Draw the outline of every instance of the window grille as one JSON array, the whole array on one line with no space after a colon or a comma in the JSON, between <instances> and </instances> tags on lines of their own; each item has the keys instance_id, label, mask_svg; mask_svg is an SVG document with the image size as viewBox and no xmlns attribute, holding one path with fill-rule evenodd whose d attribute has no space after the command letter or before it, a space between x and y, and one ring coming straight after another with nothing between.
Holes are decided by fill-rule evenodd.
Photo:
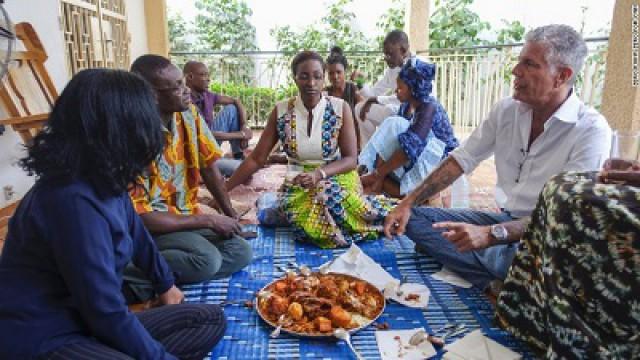
<instances>
[{"instance_id":1,"label":"window grille","mask_svg":"<svg viewBox=\"0 0 640 360\"><path fill-rule=\"evenodd\" d=\"M120 69L128 69L130 64L130 36L127 29L127 22L125 0L60 0L60 6L61 10L60 14L62 30L63 29L68 70L71 76L83 69L100 67Z\"/></svg>"}]
</instances>

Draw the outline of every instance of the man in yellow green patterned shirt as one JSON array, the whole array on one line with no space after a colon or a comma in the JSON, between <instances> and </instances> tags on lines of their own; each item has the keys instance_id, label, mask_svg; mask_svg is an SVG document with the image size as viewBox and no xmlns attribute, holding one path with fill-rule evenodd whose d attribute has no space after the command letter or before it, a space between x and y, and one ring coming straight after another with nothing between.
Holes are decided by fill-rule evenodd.
<instances>
[{"instance_id":1,"label":"man in yellow green patterned shirt","mask_svg":"<svg viewBox=\"0 0 640 360\"><path fill-rule=\"evenodd\" d=\"M167 59L156 55L143 55L134 61L131 71L143 77L155 90L158 102L159 120L163 122L166 146L159 158L150 165L147 176L142 179L143 187L135 187L130 194L134 207L153 236L158 248L175 274L177 283L191 283L229 276L247 265L252 260L252 250L246 240L238 236L240 229L236 214L225 191L223 178L214 163L221 157L222 152L206 124L190 101L189 89L185 85L183 73ZM151 285L132 264L125 271L123 291L129 302L147 301L153 295ZM201 178L225 214L203 214L197 205L197 195Z\"/></svg>"}]
</instances>

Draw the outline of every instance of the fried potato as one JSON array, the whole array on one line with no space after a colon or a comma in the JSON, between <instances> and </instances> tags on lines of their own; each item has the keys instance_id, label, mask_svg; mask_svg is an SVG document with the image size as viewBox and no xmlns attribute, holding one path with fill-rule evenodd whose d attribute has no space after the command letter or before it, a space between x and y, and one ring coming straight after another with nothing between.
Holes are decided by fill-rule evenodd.
<instances>
[{"instance_id":1,"label":"fried potato","mask_svg":"<svg viewBox=\"0 0 640 360\"><path fill-rule=\"evenodd\" d=\"M330 320L331 318L332 323L335 327L346 328L350 326L352 318L350 313L346 311L340 306L335 305L337 306L333 306L329 314Z\"/></svg>"},{"instance_id":2,"label":"fried potato","mask_svg":"<svg viewBox=\"0 0 640 360\"><path fill-rule=\"evenodd\" d=\"M315 325L317 330L321 332L330 332L333 330L331 320L330 320L325 317L320 316L315 319L314 322Z\"/></svg>"},{"instance_id":3,"label":"fried potato","mask_svg":"<svg viewBox=\"0 0 640 360\"><path fill-rule=\"evenodd\" d=\"M296 302L292 302L289 306L288 309L288 313L291 318L297 321L298 320L302 319L302 318L304 314L303 308L301 304Z\"/></svg>"}]
</instances>

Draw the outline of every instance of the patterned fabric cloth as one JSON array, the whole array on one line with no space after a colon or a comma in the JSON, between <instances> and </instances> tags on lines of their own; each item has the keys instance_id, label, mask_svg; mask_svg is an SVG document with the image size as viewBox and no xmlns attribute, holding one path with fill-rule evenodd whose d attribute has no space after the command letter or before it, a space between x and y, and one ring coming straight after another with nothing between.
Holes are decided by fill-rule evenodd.
<instances>
[{"instance_id":1,"label":"patterned fabric cloth","mask_svg":"<svg viewBox=\"0 0 640 360\"><path fill-rule=\"evenodd\" d=\"M381 124L362 150L358 159L358 163L367 167L368 171L374 171L377 157L381 157L383 161L388 161L397 150L402 150L408 158L407 164L394 170L393 175L400 185L400 194L405 195L422 182L449 152L458 146L458 142L454 134L446 112L440 103L431 96L426 103L422 103L412 115L408 113L409 103L402 103L397 116L392 116L388 118Z\"/></svg>"},{"instance_id":2,"label":"patterned fabric cloth","mask_svg":"<svg viewBox=\"0 0 640 360\"><path fill-rule=\"evenodd\" d=\"M409 103L403 103L400 108L398 114L410 121L410 125L404 133L398 135L398 139L404 152L410 160L410 164L406 167L406 171L410 170L426 145L428 133L433 132L434 136L445 144L444 152L441 158L444 158L460 144L456 138L447 113L443 106L434 97L430 97L417 108L413 114L408 113L409 107Z\"/></svg>"},{"instance_id":3,"label":"patterned fabric cloth","mask_svg":"<svg viewBox=\"0 0 640 360\"><path fill-rule=\"evenodd\" d=\"M541 356L546 358L589 359L629 359L637 357L640 349L640 189L632 186L599 184L594 181L595 173L568 172L555 176L545 186L532 216L532 222L523 237L521 247L515 258L498 300L497 317L501 325L526 342Z\"/></svg>"},{"instance_id":4,"label":"patterned fabric cloth","mask_svg":"<svg viewBox=\"0 0 640 360\"><path fill-rule=\"evenodd\" d=\"M379 126L374 135L364 147L361 152L358 158L358 164L363 165L371 172L376 166L376 161L378 157L385 161L389 160L397 150L407 151L399 141L399 135L407 133L411 123L404 118L399 116L393 116L388 118ZM400 184L400 193L404 195L408 193L424 180L441 161L445 148L445 144L434 136L431 130L425 140L421 140L424 144L419 154L414 154L416 157L413 164L408 171L406 167L400 166L394 170L391 175Z\"/></svg>"},{"instance_id":5,"label":"patterned fabric cloth","mask_svg":"<svg viewBox=\"0 0 640 360\"><path fill-rule=\"evenodd\" d=\"M139 214L155 211L160 211L186 215L200 213L197 203L197 196L200 179L200 170L209 166L222 156L222 152L218 146L209 129L195 107L191 106L188 110L181 113L175 113L173 119L169 124L169 129L164 129L166 144L164 151L149 167L148 176L141 179L144 186L133 189L130 194L136 210Z\"/></svg>"},{"instance_id":6,"label":"patterned fabric cloth","mask_svg":"<svg viewBox=\"0 0 640 360\"><path fill-rule=\"evenodd\" d=\"M384 218L395 203L381 196L364 196L357 172L353 171L332 176L319 182L314 189L307 189L294 185L287 178L280 191L280 207L296 230L296 240L311 242L323 248L331 248L348 245L352 242L368 239L376 239L381 229ZM298 164L305 171L311 171L317 167L339 158L338 138L342 124L342 100L334 97L324 97L313 110L311 136L307 135L307 119L308 113L299 97L278 104L277 132L291 163Z\"/></svg>"},{"instance_id":7,"label":"patterned fabric cloth","mask_svg":"<svg viewBox=\"0 0 640 360\"><path fill-rule=\"evenodd\" d=\"M399 78L410 88L412 97L421 102L427 102L431 96L432 88L432 82L436 73L436 68L435 64L427 63L420 60L416 57L411 57L402 67L398 75Z\"/></svg>"},{"instance_id":8,"label":"patterned fabric cloth","mask_svg":"<svg viewBox=\"0 0 640 360\"><path fill-rule=\"evenodd\" d=\"M201 94L191 91L191 99L193 104L196 105L200 113L204 118L205 121L210 128L212 127L215 119L214 115L214 108L217 102L218 95L207 90Z\"/></svg>"}]
</instances>

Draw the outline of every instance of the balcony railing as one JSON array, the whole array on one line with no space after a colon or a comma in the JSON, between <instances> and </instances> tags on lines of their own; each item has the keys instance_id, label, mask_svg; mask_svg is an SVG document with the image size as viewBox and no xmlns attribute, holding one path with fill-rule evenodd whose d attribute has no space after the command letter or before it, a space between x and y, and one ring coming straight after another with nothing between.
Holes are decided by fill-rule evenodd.
<instances>
[{"instance_id":1,"label":"balcony railing","mask_svg":"<svg viewBox=\"0 0 640 360\"><path fill-rule=\"evenodd\" d=\"M457 135L463 138L483 120L496 102L511 93L512 74L511 70L516 60L522 44L483 46L466 48L440 49L426 53L419 53L418 56L437 65L434 93L448 112ZM279 52L175 52L170 55L174 63L181 66L188 60L197 60L209 65L213 91L240 98L246 109L250 126L263 127L276 101L292 96L296 93L291 74L290 63L292 56ZM586 103L598 108L602 99L607 42L607 38L588 39L589 54L583 70L579 75L575 87L576 94ZM379 52L353 52L345 54L349 60L351 69L357 69L364 74L367 81L372 83L383 73L385 65Z\"/></svg>"}]
</instances>

